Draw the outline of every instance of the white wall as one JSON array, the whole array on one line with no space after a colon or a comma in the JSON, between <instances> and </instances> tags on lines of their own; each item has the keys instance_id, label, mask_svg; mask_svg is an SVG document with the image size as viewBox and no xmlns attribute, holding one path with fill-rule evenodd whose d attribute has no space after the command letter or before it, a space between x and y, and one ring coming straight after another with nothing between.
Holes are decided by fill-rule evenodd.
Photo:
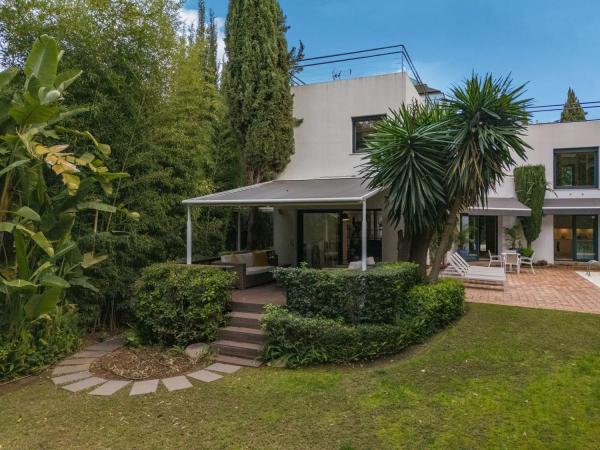
<instances>
[{"instance_id":1,"label":"white wall","mask_svg":"<svg viewBox=\"0 0 600 450\"><path fill-rule=\"evenodd\" d=\"M383 75L305 85L292 88L294 96L294 116L303 121L294 131L295 145L295 152L286 168L278 179L304 179L328 177L351 176L359 175L357 166L361 163L361 155L352 153L353 134L352 117L385 114L391 109L396 109L404 102L421 101L419 96L408 76L402 72Z\"/></svg>"}]
</instances>

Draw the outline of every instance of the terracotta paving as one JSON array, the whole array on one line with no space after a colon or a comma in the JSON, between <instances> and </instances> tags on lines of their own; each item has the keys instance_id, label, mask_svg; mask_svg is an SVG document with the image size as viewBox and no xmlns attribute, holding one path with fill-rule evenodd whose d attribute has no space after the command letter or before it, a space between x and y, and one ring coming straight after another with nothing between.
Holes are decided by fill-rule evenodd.
<instances>
[{"instance_id":1,"label":"terracotta paving","mask_svg":"<svg viewBox=\"0 0 600 450\"><path fill-rule=\"evenodd\" d=\"M523 269L521 274L509 274L507 278L507 285L504 291L467 288L467 301L479 303L485 303L546 309L564 310L600 314L600 288L577 274L573 269L565 268L540 268L533 274L527 269Z\"/></svg>"}]
</instances>

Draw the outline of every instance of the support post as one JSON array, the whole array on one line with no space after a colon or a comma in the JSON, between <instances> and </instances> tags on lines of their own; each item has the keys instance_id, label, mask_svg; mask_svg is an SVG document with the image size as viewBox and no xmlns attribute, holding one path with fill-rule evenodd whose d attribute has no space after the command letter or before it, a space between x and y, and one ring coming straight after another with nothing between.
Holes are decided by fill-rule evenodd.
<instances>
[{"instance_id":1,"label":"support post","mask_svg":"<svg viewBox=\"0 0 600 450\"><path fill-rule=\"evenodd\" d=\"M186 264L191 266L192 262L192 224L190 206L187 206L187 226L186 239L187 237L186 248L187 253L186 256Z\"/></svg>"},{"instance_id":2,"label":"support post","mask_svg":"<svg viewBox=\"0 0 600 450\"><path fill-rule=\"evenodd\" d=\"M237 227L236 246L236 251L241 251L241 208L238 208L237 215Z\"/></svg>"},{"instance_id":3,"label":"support post","mask_svg":"<svg viewBox=\"0 0 600 450\"><path fill-rule=\"evenodd\" d=\"M362 205L362 218L361 241L361 259L362 271L367 271L367 209L366 200L363 200Z\"/></svg>"}]
</instances>

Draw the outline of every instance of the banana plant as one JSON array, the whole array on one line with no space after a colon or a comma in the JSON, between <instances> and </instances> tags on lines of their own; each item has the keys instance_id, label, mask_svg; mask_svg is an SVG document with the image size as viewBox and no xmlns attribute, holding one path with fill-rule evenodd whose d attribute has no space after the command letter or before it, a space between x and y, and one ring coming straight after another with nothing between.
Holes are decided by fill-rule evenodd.
<instances>
[{"instance_id":1,"label":"banana plant","mask_svg":"<svg viewBox=\"0 0 600 450\"><path fill-rule=\"evenodd\" d=\"M54 38L44 35L35 42L22 70L8 68L0 73L0 258L3 262L0 268L0 310L7 312L0 319L0 330L16 336L26 321L46 319L64 296L65 290L74 285L95 289L84 273L85 269L106 259L104 255L82 254L72 236L72 230L79 212L89 209L113 213L120 209L102 201L112 193L111 182L128 174L110 172L106 164L110 155L110 146L99 142L90 132L70 129L63 124L71 116L82 113L85 109L70 109L64 106L64 97L68 87L82 74L80 70L57 71L63 53ZM68 136L78 149L64 143ZM121 208L123 212L136 219L136 214ZM24 84L16 86L18 79Z\"/></svg>"}]
</instances>

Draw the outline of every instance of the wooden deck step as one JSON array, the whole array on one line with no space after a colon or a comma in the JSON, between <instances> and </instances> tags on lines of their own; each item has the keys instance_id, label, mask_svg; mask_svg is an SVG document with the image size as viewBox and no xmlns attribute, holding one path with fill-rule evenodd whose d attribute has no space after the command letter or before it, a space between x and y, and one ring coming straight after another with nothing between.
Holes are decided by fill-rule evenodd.
<instances>
[{"instance_id":1,"label":"wooden deck step","mask_svg":"<svg viewBox=\"0 0 600 450\"><path fill-rule=\"evenodd\" d=\"M218 362L248 367L254 367L256 368L261 366L262 362L258 360L254 359L242 358L234 356L224 355L218 355L214 361Z\"/></svg>"},{"instance_id":2,"label":"wooden deck step","mask_svg":"<svg viewBox=\"0 0 600 450\"><path fill-rule=\"evenodd\" d=\"M231 301L231 307L233 311L240 312L263 313L264 309L266 305L265 303L255 303L247 301Z\"/></svg>"},{"instance_id":3,"label":"wooden deck step","mask_svg":"<svg viewBox=\"0 0 600 450\"><path fill-rule=\"evenodd\" d=\"M226 340L216 340L213 344L218 351L220 355L226 355L252 359L254 359L261 355L264 347L264 345L255 343Z\"/></svg>"},{"instance_id":4,"label":"wooden deck step","mask_svg":"<svg viewBox=\"0 0 600 450\"><path fill-rule=\"evenodd\" d=\"M217 332L218 339L225 340L263 344L266 339L266 333L261 329L242 327L228 326L221 328Z\"/></svg>"}]
</instances>

